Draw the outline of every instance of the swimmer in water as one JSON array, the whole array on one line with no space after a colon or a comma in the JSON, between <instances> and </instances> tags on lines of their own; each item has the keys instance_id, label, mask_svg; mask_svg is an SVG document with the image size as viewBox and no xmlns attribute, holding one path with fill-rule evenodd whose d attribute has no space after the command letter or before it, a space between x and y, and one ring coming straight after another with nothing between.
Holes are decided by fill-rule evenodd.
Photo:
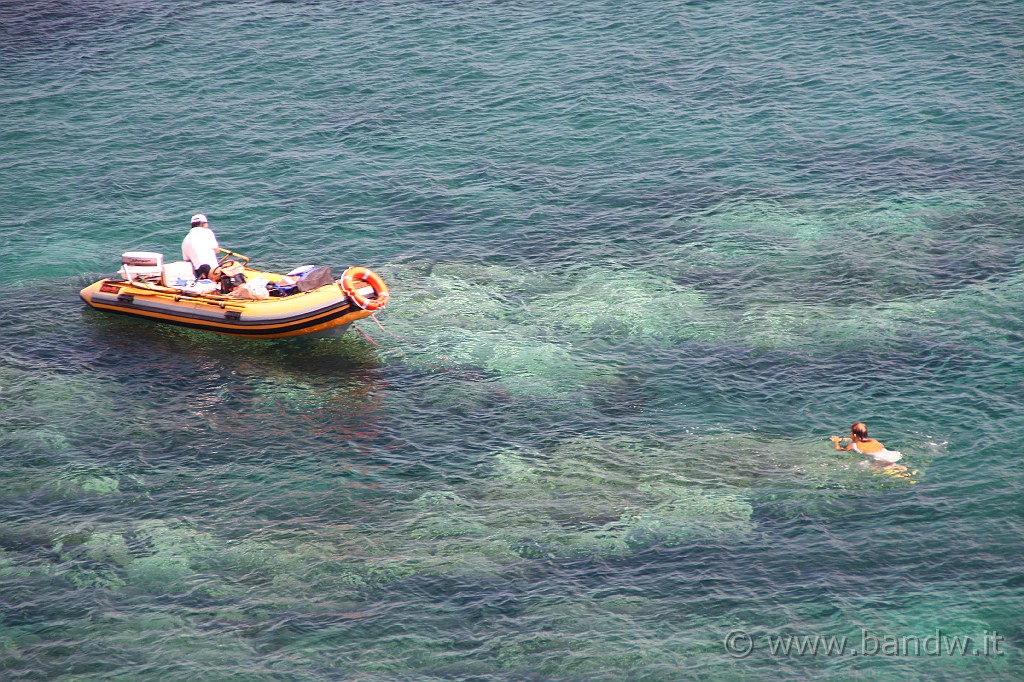
<instances>
[{"instance_id":1,"label":"swimmer in water","mask_svg":"<svg viewBox=\"0 0 1024 682\"><path fill-rule=\"evenodd\" d=\"M841 438L838 436L831 436L830 440L834 445L836 450L853 450L862 454L874 455L882 452L886 450L885 446L880 442L874 439L868 437L867 425L862 422L856 422L851 427L851 438ZM840 441L853 441L845 447L840 446Z\"/></svg>"},{"instance_id":2,"label":"swimmer in water","mask_svg":"<svg viewBox=\"0 0 1024 682\"><path fill-rule=\"evenodd\" d=\"M902 458L902 454L897 451L888 450L882 443L869 437L866 424L862 422L856 422L851 427L851 438L842 438L838 436L831 436L830 440L834 445L836 450L853 451L867 455L875 462L883 465L886 469L898 468L906 472L905 467L898 467L894 464ZM851 441L849 445L841 446L841 441Z\"/></svg>"}]
</instances>

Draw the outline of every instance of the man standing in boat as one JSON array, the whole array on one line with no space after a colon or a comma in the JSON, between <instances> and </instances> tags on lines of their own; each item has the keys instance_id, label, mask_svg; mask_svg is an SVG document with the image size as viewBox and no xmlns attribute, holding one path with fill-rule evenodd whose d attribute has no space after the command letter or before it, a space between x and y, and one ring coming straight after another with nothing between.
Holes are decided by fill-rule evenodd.
<instances>
[{"instance_id":1,"label":"man standing in boat","mask_svg":"<svg viewBox=\"0 0 1024 682\"><path fill-rule=\"evenodd\" d=\"M182 242L182 250L183 258L191 263L197 279L208 279L211 273L218 265L217 253L225 250L220 248L213 230L209 226L207 218L204 214L194 214L191 219L191 230Z\"/></svg>"}]
</instances>

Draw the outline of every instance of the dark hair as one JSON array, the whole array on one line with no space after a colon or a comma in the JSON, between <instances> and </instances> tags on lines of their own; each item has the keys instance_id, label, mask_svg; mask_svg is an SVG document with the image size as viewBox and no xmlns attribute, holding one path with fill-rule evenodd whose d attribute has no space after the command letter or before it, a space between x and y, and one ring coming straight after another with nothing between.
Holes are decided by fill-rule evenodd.
<instances>
[{"instance_id":1,"label":"dark hair","mask_svg":"<svg viewBox=\"0 0 1024 682\"><path fill-rule=\"evenodd\" d=\"M851 427L851 433L856 436L862 439L868 439L868 432L867 425L861 422L855 422Z\"/></svg>"}]
</instances>

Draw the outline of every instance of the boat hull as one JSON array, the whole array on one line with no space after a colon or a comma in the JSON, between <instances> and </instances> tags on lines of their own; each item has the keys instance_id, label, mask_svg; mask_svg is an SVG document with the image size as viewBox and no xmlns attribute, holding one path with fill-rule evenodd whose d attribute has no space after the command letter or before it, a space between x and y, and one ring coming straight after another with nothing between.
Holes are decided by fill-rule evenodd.
<instances>
[{"instance_id":1,"label":"boat hull","mask_svg":"<svg viewBox=\"0 0 1024 682\"><path fill-rule=\"evenodd\" d=\"M356 306L336 282L311 291L257 301L194 295L161 286L105 278L80 291L81 298L94 309L141 318L161 323L241 337L271 339L301 336L328 337L342 335L354 321L368 317L373 314Z\"/></svg>"}]
</instances>

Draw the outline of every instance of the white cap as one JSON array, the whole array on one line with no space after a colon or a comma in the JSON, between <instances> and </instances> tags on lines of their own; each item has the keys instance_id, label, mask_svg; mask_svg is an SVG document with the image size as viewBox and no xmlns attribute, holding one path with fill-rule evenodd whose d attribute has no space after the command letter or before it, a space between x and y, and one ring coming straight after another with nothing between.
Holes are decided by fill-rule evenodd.
<instances>
[{"instance_id":1,"label":"white cap","mask_svg":"<svg viewBox=\"0 0 1024 682\"><path fill-rule=\"evenodd\" d=\"M192 224L208 222L207 217L203 214L196 214L192 216L191 221Z\"/></svg>"}]
</instances>

